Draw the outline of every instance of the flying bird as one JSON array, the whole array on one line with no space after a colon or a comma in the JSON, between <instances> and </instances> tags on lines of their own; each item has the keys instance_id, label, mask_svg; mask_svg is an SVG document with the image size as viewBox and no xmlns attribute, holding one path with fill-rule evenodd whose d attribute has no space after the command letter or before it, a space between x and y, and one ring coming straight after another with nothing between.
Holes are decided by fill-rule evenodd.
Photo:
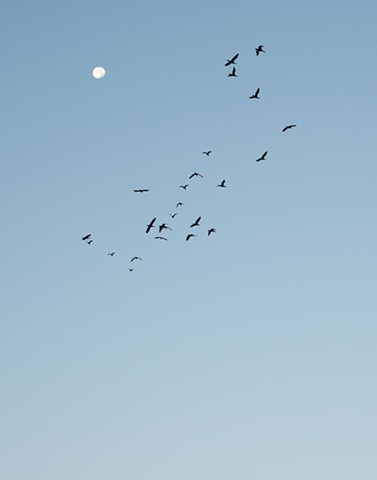
<instances>
[{"instance_id":1,"label":"flying bird","mask_svg":"<svg viewBox=\"0 0 377 480\"><path fill-rule=\"evenodd\" d=\"M82 237L83 242L84 241L89 240L91 238L91 234L88 234Z\"/></svg>"},{"instance_id":2,"label":"flying bird","mask_svg":"<svg viewBox=\"0 0 377 480\"><path fill-rule=\"evenodd\" d=\"M178 213L173 213L175 214L169 214L171 217L172 218L174 219L177 214Z\"/></svg>"},{"instance_id":3,"label":"flying bird","mask_svg":"<svg viewBox=\"0 0 377 480\"><path fill-rule=\"evenodd\" d=\"M236 70L236 69L234 66L232 69L232 72L228 74L228 77L237 77Z\"/></svg>"},{"instance_id":4,"label":"flying bird","mask_svg":"<svg viewBox=\"0 0 377 480\"><path fill-rule=\"evenodd\" d=\"M224 180L222 180L220 184L217 185L217 187L227 188L226 187L225 182L225 178Z\"/></svg>"},{"instance_id":5,"label":"flying bird","mask_svg":"<svg viewBox=\"0 0 377 480\"><path fill-rule=\"evenodd\" d=\"M150 190L148 189L134 189L136 190L132 190L136 193L142 193L147 192Z\"/></svg>"},{"instance_id":6,"label":"flying bird","mask_svg":"<svg viewBox=\"0 0 377 480\"><path fill-rule=\"evenodd\" d=\"M194 178L192 177L198 176L202 178L204 178L203 175L199 174L201 173L195 172L189 176L189 179Z\"/></svg>"},{"instance_id":7,"label":"flying bird","mask_svg":"<svg viewBox=\"0 0 377 480\"><path fill-rule=\"evenodd\" d=\"M169 240L165 237L160 236L156 236L153 238L167 241Z\"/></svg>"},{"instance_id":8,"label":"flying bird","mask_svg":"<svg viewBox=\"0 0 377 480\"><path fill-rule=\"evenodd\" d=\"M132 272L134 271L134 268L128 268L129 271Z\"/></svg>"},{"instance_id":9,"label":"flying bird","mask_svg":"<svg viewBox=\"0 0 377 480\"><path fill-rule=\"evenodd\" d=\"M225 65L225 66L229 66L233 64L233 65L236 64L236 59L238 58L239 54L238 52L237 54L233 56L230 60L228 58Z\"/></svg>"},{"instance_id":10,"label":"flying bird","mask_svg":"<svg viewBox=\"0 0 377 480\"><path fill-rule=\"evenodd\" d=\"M187 242L190 238L198 236L194 234L189 234L186 236L186 240Z\"/></svg>"},{"instance_id":11,"label":"flying bird","mask_svg":"<svg viewBox=\"0 0 377 480\"><path fill-rule=\"evenodd\" d=\"M179 206L183 206L185 205L181 202L179 202L176 204L176 208L178 208Z\"/></svg>"},{"instance_id":12,"label":"flying bird","mask_svg":"<svg viewBox=\"0 0 377 480\"><path fill-rule=\"evenodd\" d=\"M265 151L262 156L257 159L256 161L258 162L262 160L266 160L266 156L268 152L269 151Z\"/></svg>"},{"instance_id":13,"label":"flying bird","mask_svg":"<svg viewBox=\"0 0 377 480\"><path fill-rule=\"evenodd\" d=\"M259 45L256 49L255 47L256 54L258 57L260 53L266 53L263 49L263 45Z\"/></svg>"},{"instance_id":14,"label":"flying bird","mask_svg":"<svg viewBox=\"0 0 377 480\"><path fill-rule=\"evenodd\" d=\"M197 218L194 223L191 224L190 227L193 227L201 225L199 223L201 219L201 216Z\"/></svg>"},{"instance_id":15,"label":"flying bird","mask_svg":"<svg viewBox=\"0 0 377 480\"><path fill-rule=\"evenodd\" d=\"M86 242L88 243L86 244L91 245L92 242L93 244L93 240L90 240Z\"/></svg>"},{"instance_id":16,"label":"flying bird","mask_svg":"<svg viewBox=\"0 0 377 480\"><path fill-rule=\"evenodd\" d=\"M161 231L165 229L172 230L171 228L164 223L160 225L159 226L159 233L161 233Z\"/></svg>"},{"instance_id":17,"label":"flying bird","mask_svg":"<svg viewBox=\"0 0 377 480\"><path fill-rule=\"evenodd\" d=\"M293 124L285 126L282 130L282 132L284 132L289 129L296 127L298 125Z\"/></svg>"},{"instance_id":18,"label":"flying bird","mask_svg":"<svg viewBox=\"0 0 377 480\"><path fill-rule=\"evenodd\" d=\"M209 150L210 151L203 151L202 154L204 154L208 156L213 152Z\"/></svg>"},{"instance_id":19,"label":"flying bird","mask_svg":"<svg viewBox=\"0 0 377 480\"><path fill-rule=\"evenodd\" d=\"M260 91L260 87L259 89L258 87L254 94L249 97L249 99L260 99L259 95Z\"/></svg>"},{"instance_id":20,"label":"flying bird","mask_svg":"<svg viewBox=\"0 0 377 480\"><path fill-rule=\"evenodd\" d=\"M216 233L216 232L215 228L212 228L208 229L208 235L209 237L212 233Z\"/></svg>"},{"instance_id":21,"label":"flying bird","mask_svg":"<svg viewBox=\"0 0 377 480\"><path fill-rule=\"evenodd\" d=\"M189 185L190 184L186 184L184 185L180 185L180 188L184 189L185 191Z\"/></svg>"},{"instance_id":22,"label":"flying bird","mask_svg":"<svg viewBox=\"0 0 377 480\"><path fill-rule=\"evenodd\" d=\"M139 260L142 261L142 258L137 256L135 256L129 261L132 262L135 260Z\"/></svg>"},{"instance_id":23,"label":"flying bird","mask_svg":"<svg viewBox=\"0 0 377 480\"><path fill-rule=\"evenodd\" d=\"M156 221L156 217L155 216L147 226L146 233L150 233L149 232L151 229L152 228L154 227L154 222Z\"/></svg>"},{"instance_id":24,"label":"flying bird","mask_svg":"<svg viewBox=\"0 0 377 480\"><path fill-rule=\"evenodd\" d=\"M108 255L113 257L114 256L116 252L110 252L112 253L108 253Z\"/></svg>"}]
</instances>

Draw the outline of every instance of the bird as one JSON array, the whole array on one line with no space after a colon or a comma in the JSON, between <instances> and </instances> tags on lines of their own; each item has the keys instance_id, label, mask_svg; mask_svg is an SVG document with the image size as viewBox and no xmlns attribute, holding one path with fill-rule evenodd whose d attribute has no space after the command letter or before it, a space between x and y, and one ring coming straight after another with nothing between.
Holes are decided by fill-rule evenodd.
<instances>
[{"instance_id":1,"label":"bird","mask_svg":"<svg viewBox=\"0 0 377 480\"><path fill-rule=\"evenodd\" d=\"M195 220L195 222L190 225L190 229L192 227L199 226L199 223L201 219L201 216L199 217Z\"/></svg>"},{"instance_id":2,"label":"bird","mask_svg":"<svg viewBox=\"0 0 377 480\"><path fill-rule=\"evenodd\" d=\"M160 236L156 236L153 238L167 241L169 240L165 237Z\"/></svg>"},{"instance_id":3,"label":"bird","mask_svg":"<svg viewBox=\"0 0 377 480\"><path fill-rule=\"evenodd\" d=\"M89 240L91 238L91 234L88 234L82 237L83 242L84 241Z\"/></svg>"},{"instance_id":4,"label":"bird","mask_svg":"<svg viewBox=\"0 0 377 480\"><path fill-rule=\"evenodd\" d=\"M266 53L263 49L263 45L260 45L256 48L255 49L257 57L260 53L264 52L262 53Z\"/></svg>"},{"instance_id":5,"label":"bird","mask_svg":"<svg viewBox=\"0 0 377 480\"><path fill-rule=\"evenodd\" d=\"M172 230L171 228L164 223L160 225L159 226L159 233L161 233L161 231L165 229Z\"/></svg>"},{"instance_id":6,"label":"bird","mask_svg":"<svg viewBox=\"0 0 377 480\"><path fill-rule=\"evenodd\" d=\"M184 185L180 185L180 188L184 189L185 191L189 185L190 184L186 184Z\"/></svg>"},{"instance_id":7,"label":"bird","mask_svg":"<svg viewBox=\"0 0 377 480\"><path fill-rule=\"evenodd\" d=\"M92 242L93 244L93 240L90 240L86 242L88 243L86 244L91 245Z\"/></svg>"},{"instance_id":8,"label":"bird","mask_svg":"<svg viewBox=\"0 0 377 480\"><path fill-rule=\"evenodd\" d=\"M233 66L232 72L228 74L228 77L237 77L236 70L235 66L234 68Z\"/></svg>"},{"instance_id":9,"label":"bird","mask_svg":"<svg viewBox=\"0 0 377 480\"><path fill-rule=\"evenodd\" d=\"M203 151L202 154L204 154L208 156L213 152L209 150L210 151Z\"/></svg>"},{"instance_id":10,"label":"bird","mask_svg":"<svg viewBox=\"0 0 377 480\"><path fill-rule=\"evenodd\" d=\"M203 175L199 174L201 173L195 172L193 173L189 176L189 179L194 178L192 177L198 176L202 178L204 178Z\"/></svg>"},{"instance_id":11,"label":"bird","mask_svg":"<svg viewBox=\"0 0 377 480\"><path fill-rule=\"evenodd\" d=\"M136 190L132 190L136 193L142 193L147 192L150 190L148 189L134 189Z\"/></svg>"},{"instance_id":12,"label":"bird","mask_svg":"<svg viewBox=\"0 0 377 480\"><path fill-rule=\"evenodd\" d=\"M113 257L114 256L116 252L112 252L108 253L108 255Z\"/></svg>"},{"instance_id":13,"label":"bird","mask_svg":"<svg viewBox=\"0 0 377 480\"><path fill-rule=\"evenodd\" d=\"M212 228L208 229L208 235L209 237L212 233L216 233L216 232L215 228Z\"/></svg>"},{"instance_id":14,"label":"bird","mask_svg":"<svg viewBox=\"0 0 377 480\"><path fill-rule=\"evenodd\" d=\"M266 160L266 156L268 152L269 151L265 151L262 156L257 159L256 161L258 162L262 160Z\"/></svg>"},{"instance_id":15,"label":"bird","mask_svg":"<svg viewBox=\"0 0 377 480\"><path fill-rule=\"evenodd\" d=\"M224 180L222 180L220 184L217 185L217 187L227 188L226 187L225 182L225 178Z\"/></svg>"},{"instance_id":16,"label":"bird","mask_svg":"<svg viewBox=\"0 0 377 480\"><path fill-rule=\"evenodd\" d=\"M228 66L234 64L232 65L236 64L236 61L234 61L238 58L239 54L238 52L237 54L233 56L230 60L228 58L225 65L226 66Z\"/></svg>"},{"instance_id":17,"label":"bird","mask_svg":"<svg viewBox=\"0 0 377 480\"><path fill-rule=\"evenodd\" d=\"M169 214L171 217L172 218L174 219L177 214L178 213L173 213L175 214Z\"/></svg>"},{"instance_id":18,"label":"bird","mask_svg":"<svg viewBox=\"0 0 377 480\"><path fill-rule=\"evenodd\" d=\"M260 87L259 89L258 87L254 94L249 97L249 99L260 99L259 95L260 91Z\"/></svg>"},{"instance_id":19,"label":"bird","mask_svg":"<svg viewBox=\"0 0 377 480\"><path fill-rule=\"evenodd\" d=\"M131 258L130 262L133 262L134 260L138 260L142 261L142 258L137 256L133 256L135 257Z\"/></svg>"},{"instance_id":20,"label":"bird","mask_svg":"<svg viewBox=\"0 0 377 480\"><path fill-rule=\"evenodd\" d=\"M146 233L150 233L149 232L151 229L152 228L154 227L154 222L156 221L156 217L155 216L147 226Z\"/></svg>"},{"instance_id":21,"label":"bird","mask_svg":"<svg viewBox=\"0 0 377 480\"><path fill-rule=\"evenodd\" d=\"M181 202L179 202L176 204L176 208L178 208L179 206L183 206L185 205Z\"/></svg>"},{"instance_id":22,"label":"bird","mask_svg":"<svg viewBox=\"0 0 377 480\"><path fill-rule=\"evenodd\" d=\"M190 238L198 236L194 234L189 234L186 236L186 240L187 242Z\"/></svg>"},{"instance_id":23,"label":"bird","mask_svg":"<svg viewBox=\"0 0 377 480\"><path fill-rule=\"evenodd\" d=\"M134 268L128 268L129 271L132 272L134 271Z\"/></svg>"},{"instance_id":24,"label":"bird","mask_svg":"<svg viewBox=\"0 0 377 480\"><path fill-rule=\"evenodd\" d=\"M292 124L285 126L282 130L282 132L284 132L289 129L296 127L298 125L293 124Z\"/></svg>"}]
</instances>

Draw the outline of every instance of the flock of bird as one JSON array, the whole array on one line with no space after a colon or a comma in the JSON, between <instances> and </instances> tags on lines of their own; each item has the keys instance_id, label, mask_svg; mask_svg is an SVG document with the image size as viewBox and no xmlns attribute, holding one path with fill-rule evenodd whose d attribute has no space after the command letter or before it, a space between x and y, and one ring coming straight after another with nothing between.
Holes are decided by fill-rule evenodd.
<instances>
[{"instance_id":1,"label":"flock of bird","mask_svg":"<svg viewBox=\"0 0 377 480\"><path fill-rule=\"evenodd\" d=\"M159 235L155 235L153 239L157 240L168 241L168 237L163 234L164 231L168 232L174 230L165 222L156 225L157 217L153 217L146 226L145 234L150 234L152 230L157 227ZM237 77L236 62L239 56L239 52L230 59L226 59L225 67L231 66L232 70L228 75L228 77ZM190 229L200 227L200 223L202 218L200 215L186 228ZM129 273L135 270L131 264L134 265L132 262L144 260L139 256L134 256L130 259L130 265L128 268ZM93 244L92 234L86 234L80 238L89 245ZM184 237L187 242L198 235L189 230ZM256 56L266 52L263 45L258 45L255 49ZM143 194L149 192L149 188L137 188L132 191L135 193ZM260 88L258 87L254 93L248 99L260 99ZM196 177L203 178L205 177L198 172L194 171L187 179L191 180ZM256 159L256 162L265 161L268 153L267 149L261 156ZM297 126L296 124L288 124L282 130L283 133ZM209 237L217 231L214 227L207 228L207 236ZM216 186L220 188L225 188L227 187L225 178ZM202 151L202 154L208 157L212 154L212 150ZM184 183L178 187L185 190L189 187L189 183ZM116 253L115 251L107 252L107 256L114 257ZM185 205L181 202L176 203L176 210ZM178 213L177 211L169 214L172 219L174 219Z\"/></svg>"}]
</instances>

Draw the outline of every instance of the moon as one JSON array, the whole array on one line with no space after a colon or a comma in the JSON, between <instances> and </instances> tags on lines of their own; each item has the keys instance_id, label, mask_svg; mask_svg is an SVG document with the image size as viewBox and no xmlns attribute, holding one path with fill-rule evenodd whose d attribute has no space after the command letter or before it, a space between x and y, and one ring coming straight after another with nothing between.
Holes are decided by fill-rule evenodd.
<instances>
[{"instance_id":1,"label":"moon","mask_svg":"<svg viewBox=\"0 0 377 480\"><path fill-rule=\"evenodd\" d=\"M93 69L92 74L95 79L100 79L104 77L106 73L106 71L103 67L99 66L97 66Z\"/></svg>"}]
</instances>

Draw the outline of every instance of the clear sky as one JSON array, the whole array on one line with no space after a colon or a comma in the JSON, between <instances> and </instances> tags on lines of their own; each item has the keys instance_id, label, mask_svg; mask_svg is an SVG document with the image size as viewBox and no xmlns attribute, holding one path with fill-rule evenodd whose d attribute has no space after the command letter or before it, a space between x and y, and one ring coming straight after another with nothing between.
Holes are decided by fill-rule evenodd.
<instances>
[{"instance_id":1,"label":"clear sky","mask_svg":"<svg viewBox=\"0 0 377 480\"><path fill-rule=\"evenodd\" d=\"M209 480L373 480L377 479L376 286L376 110L376 2L370 1L148 1L14 1L3 2L0 18L0 39L2 44L0 175L1 234L0 371L1 384L0 475L3 480ZM146 225L155 217L173 229L161 232L169 241L155 240L159 228L145 234ZM225 62L238 52L237 78L229 78ZM95 81L91 73L96 64L106 68L106 77ZM90 246L80 238L91 232L93 241ZM266 52L256 56L254 48L262 43ZM248 99L260 87L260 99ZM149 188L146 194L133 193L137 188ZM187 180L195 170L204 176ZM200 227L189 227L201 215ZM255 162L267 150L266 161ZM213 227L217 232L208 237L206 230ZM298 126L282 133L288 123ZM216 187L225 178L227 188ZM186 242L187 233L198 234Z\"/></svg>"}]
</instances>

